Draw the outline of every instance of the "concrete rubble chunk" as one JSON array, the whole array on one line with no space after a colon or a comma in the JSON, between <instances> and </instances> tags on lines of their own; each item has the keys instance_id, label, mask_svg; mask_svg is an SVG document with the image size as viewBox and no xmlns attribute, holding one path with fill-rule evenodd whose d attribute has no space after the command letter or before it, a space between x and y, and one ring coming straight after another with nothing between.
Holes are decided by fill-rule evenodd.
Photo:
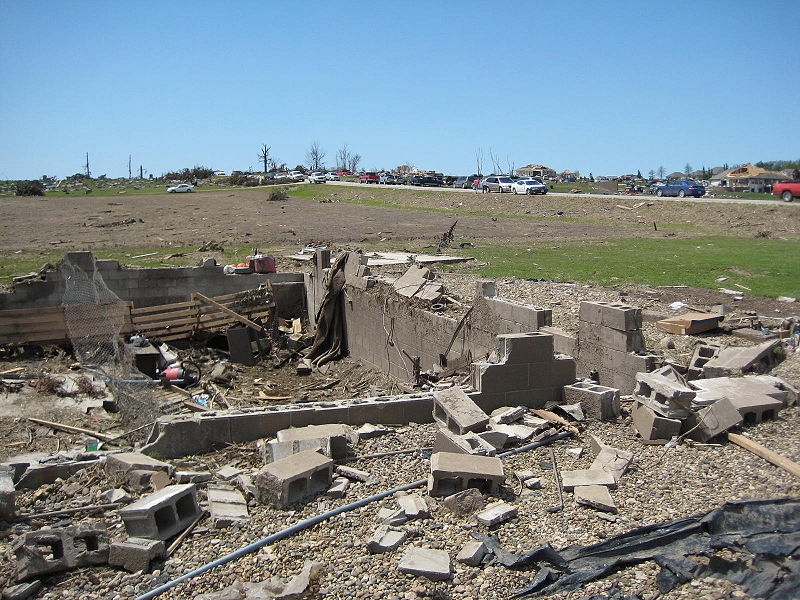
<instances>
[{"instance_id":1,"label":"concrete rubble chunk","mask_svg":"<svg viewBox=\"0 0 800 600\"><path fill-rule=\"evenodd\" d=\"M291 456L300 452L309 451L317 451L327 456L331 456L330 442L330 438L312 439L284 441L269 441L261 440L256 444L261 453L264 464L268 464Z\"/></svg>"},{"instance_id":2,"label":"concrete rubble chunk","mask_svg":"<svg viewBox=\"0 0 800 600\"><path fill-rule=\"evenodd\" d=\"M492 425L492 431L507 435L507 444L514 444L524 442L530 440L536 433L535 429L522 424L500 424L496 425Z\"/></svg>"},{"instance_id":3,"label":"concrete rubble chunk","mask_svg":"<svg viewBox=\"0 0 800 600\"><path fill-rule=\"evenodd\" d=\"M367 482L370 478L370 473L368 472L350 467L339 465L335 469L338 474L351 480L361 482Z\"/></svg>"},{"instance_id":4,"label":"concrete rubble chunk","mask_svg":"<svg viewBox=\"0 0 800 600\"><path fill-rule=\"evenodd\" d=\"M411 547L406 552L399 562L399 568L400 572L416 576L422 576L434 581L443 581L451 578L452 573L451 560L449 555L446 551L417 547Z\"/></svg>"},{"instance_id":5,"label":"concrete rubble chunk","mask_svg":"<svg viewBox=\"0 0 800 600\"><path fill-rule=\"evenodd\" d=\"M518 512L518 508L503 501L499 501L488 505L484 509L475 515L476 519L481 523L487 526L493 526L511 519L517 516Z\"/></svg>"},{"instance_id":6,"label":"concrete rubble chunk","mask_svg":"<svg viewBox=\"0 0 800 600\"><path fill-rule=\"evenodd\" d=\"M179 533L189 526L201 513L196 496L196 487L193 483L168 486L135 502L119 510L119 514L130 536L159 540L165 540Z\"/></svg>"},{"instance_id":7,"label":"concrete rubble chunk","mask_svg":"<svg viewBox=\"0 0 800 600\"><path fill-rule=\"evenodd\" d=\"M256 489L253 481L253 477L249 474L243 473L238 476L235 481L237 488L247 497L255 497L256 493Z\"/></svg>"},{"instance_id":8,"label":"concrete rubble chunk","mask_svg":"<svg viewBox=\"0 0 800 600\"><path fill-rule=\"evenodd\" d=\"M129 503L132 499L130 495L124 489L116 488L115 489L109 490L101 494L101 500L105 503Z\"/></svg>"},{"instance_id":9,"label":"concrete rubble chunk","mask_svg":"<svg viewBox=\"0 0 800 600\"><path fill-rule=\"evenodd\" d=\"M392 287L400 295L411 298L416 298L433 302L440 298L444 290L442 285L433 281L434 277L433 273L428 269L419 265L411 265L404 274L393 282Z\"/></svg>"},{"instance_id":10,"label":"concrete rubble chunk","mask_svg":"<svg viewBox=\"0 0 800 600\"><path fill-rule=\"evenodd\" d=\"M476 434L480 439L492 446L496 451L504 448L508 442L509 436L505 433L493 430L489 430ZM487 453L487 455L492 455L495 453Z\"/></svg>"},{"instance_id":11,"label":"concrete rubble chunk","mask_svg":"<svg viewBox=\"0 0 800 600\"><path fill-rule=\"evenodd\" d=\"M725 347L720 350L717 356L708 361L703 367L703 377L710 378L737 375L750 372L763 373L768 371L779 361L773 352L782 342L778 338L755 346L745 347Z\"/></svg>"},{"instance_id":12,"label":"concrete rubble chunk","mask_svg":"<svg viewBox=\"0 0 800 600\"><path fill-rule=\"evenodd\" d=\"M492 456L496 455L496 447L484 438L482 434L467 433L462 435L455 434L446 429L438 427L433 449L433 453L446 452ZM500 438L493 438L496 440Z\"/></svg>"},{"instance_id":13,"label":"concrete rubble chunk","mask_svg":"<svg viewBox=\"0 0 800 600\"><path fill-rule=\"evenodd\" d=\"M679 435L682 423L681 420L668 418L656 413L651 407L636 402L632 412L632 425L635 431L639 433L643 440L656 443L666 443L675 436Z\"/></svg>"},{"instance_id":14,"label":"concrete rubble chunk","mask_svg":"<svg viewBox=\"0 0 800 600\"><path fill-rule=\"evenodd\" d=\"M488 550L483 542L473 540L465 543L457 555L456 560L469 566L479 566L488 552Z\"/></svg>"},{"instance_id":15,"label":"concrete rubble chunk","mask_svg":"<svg viewBox=\"0 0 800 600\"><path fill-rule=\"evenodd\" d=\"M369 552L373 554L384 553L393 551L400 547L407 537L407 533L403 530L392 527L384 523L377 528L370 539L367 543L366 547Z\"/></svg>"},{"instance_id":16,"label":"concrete rubble chunk","mask_svg":"<svg viewBox=\"0 0 800 600\"><path fill-rule=\"evenodd\" d=\"M27 600L34 597L42 588L42 582L38 580L30 582L17 584L4 589L2 592L2 600Z\"/></svg>"},{"instance_id":17,"label":"concrete rubble chunk","mask_svg":"<svg viewBox=\"0 0 800 600\"><path fill-rule=\"evenodd\" d=\"M17 580L23 580L82 567L100 565L108 562L109 548L107 531L103 524L87 521L75 526L56 528L45 528L25 533L12 542L11 549L16 559Z\"/></svg>"},{"instance_id":18,"label":"concrete rubble chunk","mask_svg":"<svg viewBox=\"0 0 800 600\"><path fill-rule=\"evenodd\" d=\"M136 469L126 472L124 482L126 487L131 490L140 493L144 492L157 491L165 487L171 483L170 475L164 471L143 470Z\"/></svg>"},{"instance_id":19,"label":"concrete rubble chunk","mask_svg":"<svg viewBox=\"0 0 800 600\"><path fill-rule=\"evenodd\" d=\"M491 457L439 452L432 455L430 464L431 472L428 482L428 492L431 496L438 495L448 496L456 492L472 487L489 494L497 494L499 486L505 479L502 462L499 458Z\"/></svg>"},{"instance_id":20,"label":"concrete rubble chunk","mask_svg":"<svg viewBox=\"0 0 800 600\"><path fill-rule=\"evenodd\" d=\"M235 479L236 477L244 472L244 470L230 465L227 465L222 467L215 472L215 477L220 480L225 481L229 481Z\"/></svg>"},{"instance_id":21,"label":"concrete rubble chunk","mask_svg":"<svg viewBox=\"0 0 800 600\"><path fill-rule=\"evenodd\" d=\"M9 520L15 515L16 509L15 503L16 501L16 492L13 480L13 469L9 466L0 466L0 520Z\"/></svg>"},{"instance_id":22,"label":"concrete rubble chunk","mask_svg":"<svg viewBox=\"0 0 800 600\"><path fill-rule=\"evenodd\" d=\"M249 513L246 500L240 492L231 486L219 485L210 485L207 490L208 506L211 520L214 526L218 528L222 528L227 527L237 521L245 521L249 519Z\"/></svg>"},{"instance_id":23,"label":"concrete rubble chunk","mask_svg":"<svg viewBox=\"0 0 800 600\"><path fill-rule=\"evenodd\" d=\"M328 445L330 449L330 457L334 459L338 459L346 457L349 449L349 445L357 444L358 436L352 428L346 425L338 424L326 424L324 425L310 425L302 427L285 429L277 432L277 440L281 442L299 440L319 439L324 440L329 439Z\"/></svg>"},{"instance_id":24,"label":"concrete rubble chunk","mask_svg":"<svg viewBox=\"0 0 800 600\"><path fill-rule=\"evenodd\" d=\"M583 505L592 507L602 511L616 513L617 508L607 487L603 485L586 485L574 487L574 497L577 503Z\"/></svg>"},{"instance_id":25,"label":"concrete rubble chunk","mask_svg":"<svg viewBox=\"0 0 800 600\"><path fill-rule=\"evenodd\" d=\"M431 515L427 504L424 498L418 494L414 493L397 496L397 501L400 508L409 519L427 518Z\"/></svg>"},{"instance_id":26,"label":"concrete rubble chunk","mask_svg":"<svg viewBox=\"0 0 800 600\"><path fill-rule=\"evenodd\" d=\"M199 484L209 482L213 477L212 473L205 471L176 471L174 475L176 483L180 484L187 483L192 483Z\"/></svg>"},{"instance_id":27,"label":"concrete rubble chunk","mask_svg":"<svg viewBox=\"0 0 800 600\"><path fill-rule=\"evenodd\" d=\"M635 394L640 402L646 405L662 416L669 418L683 419L689 416L692 403L696 395L695 390L691 389L683 376L670 366L666 366L650 373L637 373Z\"/></svg>"},{"instance_id":28,"label":"concrete rubble chunk","mask_svg":"<svg viewBox=\"0 0 800 600\"><path fill-rule=\"evenodd\" d=\"M333 480L331 486L325 494L333 498L341 498L345 496L348 489L350 485L350 480L345 477L338 477Z\"/></svg>"},{"instance_id":29,"label":"concrete rubble chunk","mask_svg":"<svg viewBox=\"0 0 800 600\"><path fill-rule=\"evenodd\" d=\"M596 485L605 486L614 486L616 483L612 474L601 470L591 470L584 469L580 470L574 470L560 471L563 489L569 491L575 487Z\"/></svg>"},{"instance_id":30,"label":"concrete rubble chunk","mask_svg":"<svg viewBox=\"0 0 800 600\"><path fill-rule=\"evenodd\" d=\"M596 420L615 420L621 413L620 394L619 390L587 381L581 381L564 387L564 400L568 403L580 403L587 419Z\"/></svg>"},{"instance_id":31,"label":"concrete rubble chunk","mask_svg":"<svg viewBox=\"0 0 800 600\"><path fill-rule=\"evenodd\" d=\"M523 484L524 487L529 490L536 490L542 488L541 478L534 477L524 481Z\"/></svg>"},{"instance_id":32,"label":"concrete rubble chunk","mask_svg":"<svg viewBox=\"0 0 800 600\"><path fill-rule=\"evenodd\" d=\"M328 489L332 479L333 464L332 460L314 451L305 451L275 462L263 467L254 477L257 501L282 509L292 503L300 501Z\"/></svg>"},{"instance_id":33,"label":"concrete rubble chunk","mask_svg":"<svg viewBox=\"0 0 800 600\"><path fill-rule=\"evenodd\" d=\"M148 573L154 560L164 557L166 553L164 541L132 537L124 541L111 543L109 557L109 565L118 566L130 572L140 571Z\"/></svg>"},{"instance_id":34,"label":"concrete rubble chunk","mask_svg":"<svg viewBox=\"0 0 800 600\"><path fill-rule=\"evenodd\" d=\"M566 453L577 459L581 457L583 453L583 448L579 447L573 447L575 448L570 448L566 449Z\"/></svg>"},{"instance_id":35,"label":"concrete rubble chunk","mask_svg":"<svg viewBox=\"0 0 800 600\"><path fill-rule=\"evenodd\" d=\"M379 425L375 425L368 423L364 423L357 431L360 440L370 439L393 433L393 430Z\"/></svg>"},{"instance_id":36,"label":"concrete rubble chunk","mask_svg":"<svg viewBox=\"0 0 800 600\"><path fill-rule=\"evenodd\" d=\"M633 453L626 451L603 445L590 467L590 470L601 470L610 473L617 483L625 472L633 459Z\"/></svg>"},{"instance_id":37,"label":"concrete rubble chunk","mask_svg":"<svg viewBox=\"0 0 800 600\"><path fill-rule=\"evenodd\" d=\"M383 523L393 526L399 526L409 521L408 517L402 509L381 508L378 512L378 520Z\"/></svg>"},{"instance_id":38,"label":"concrete rubble chunk","mask_svg":"<svg viewBox=\"0 0 800 600\"><path fill-rule=\"evenodd\" d=\"M741 423L744 419L732 402L725 397L713 404L698 411L687 419L684 424L688 437L701 442L705 442Z\"/></svg>"},{"instance_id":39,"label":"concrete rubble chunk","mask_svg":"<svg viewBox=\"0 0 800 600\"><path fill-rule=\"evenodd\" d=\"M496 409L490 413L490 422L496 424L508 424L513 423L521 419L526 414L526 407L517 406L519 407L503 407Z\"/></svg>"},{"instance_id":40,"label":"concrete rubble chunk","mask_svg":"<svg viewBox=\"0 0 800 600\"><path fill-rule=\"evenodd\" d=\"M323 564L320 562L306 560L300 573L289 580L283 590L274 595L276 600L298 600L305 595L308 588L312 581L318 579L323 569Z\"/></svg>"},{"instance_id":41,"label":"concrete rubble chunk","mask_svg":"<svg viewBox=\"0 0 800 600\"><path fill-rule=\"evenodd\" d=\"M483 509L486 504L486 500L481 492L473 487L451 495L445 498L440 502L443 506L455 514L462 516L469 515Z\"/></svg>"},{"instance_id":42,"label":"concrete rubble chunk","mask_svg":"<svg viewBox=\"0 0 800 600\"><path fill-rule=\"evenodd\" d=\"M138 452L126 452L106 455L105 472L110 475L126 474L131 471L162 471L168 474L172 474L172 466L169 464Z\"/></svg>"},{"instance_id":43,"label":"concrete rubble chunk","mask_svg":"<svg viewBox=\"0 0 800 600\"><path fill-rule=\"evenodd\" d=\"M433 405L433 417L442 427L456 434L464 434L468 432L476 432L484 430L489 422L489 418L479 406L459 387L451 387L451 388L433 393L434 400Z\"/></svg>"}]
</instances>

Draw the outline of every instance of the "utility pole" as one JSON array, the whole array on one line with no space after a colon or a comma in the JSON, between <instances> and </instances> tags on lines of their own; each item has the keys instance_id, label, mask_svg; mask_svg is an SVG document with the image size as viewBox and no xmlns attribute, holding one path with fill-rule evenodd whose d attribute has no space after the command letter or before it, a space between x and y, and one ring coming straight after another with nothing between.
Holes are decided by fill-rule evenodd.
<instances>
[{"instance_id":1,"label":"utility pole","mask_svg":"<svg viewBox=\"0 0 800 600\"><path fill-rule=\"evenodd\" d=\"M143 168L141 164L140 167L140 173L139 178L142 179L143 179Z\"/></svg>"},{"instance_id":2,"label":"utility pole","mask_svg":"<svg viewBox=\"0 0 800 600\"><path fill-rule=\"evenodd\" d=\"M129 154L128 164L129 180L132 178L131 167L131 155Z\"/></svg>"},{"instance_id":3,"label":"utility pole","mask_svg":"<svg viewBox=\"0 0 800 600\"><path fill-rule=\"evenodd\" d=\"M85 173L86 178L90 180L91 176L89 164L89 156L87 151L86 155L85 172Z\"/></svg>"}]
</instances>

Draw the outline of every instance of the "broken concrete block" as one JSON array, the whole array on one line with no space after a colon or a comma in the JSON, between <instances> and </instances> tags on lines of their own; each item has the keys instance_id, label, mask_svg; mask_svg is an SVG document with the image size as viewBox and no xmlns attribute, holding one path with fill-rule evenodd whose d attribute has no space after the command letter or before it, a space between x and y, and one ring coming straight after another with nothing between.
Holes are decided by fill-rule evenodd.
<instances>
[{"instance_id":1,"label":"broken concrete block","mask_svg":"<svg viewBox=\"0 0 800 600\"><path fill-rule=\"evenodd\" d=\"M723 398L713 404L698 411L686 420L683 427L688 432L687 436L697 441L705 442L739 424L743 421L741 414L729 399Z\"/></svg>"},{"instance_id":2,"label":"broken concrete block","mask_svg":"<svg viewBox=\"0 0 800 600\"><path fill-rule=\"evenodd\" d=\"M691 412L691 406L696 394L695 390L691 389L683 376L670 366L666 366L650 373L637 373L635 394L640 402L664 417L682 419L688 417Z\"/></svg>"},{"instance_id":3,"label":"broken concrete block","mask_svg":"<svg viewBox=\"0 0 800 600\"><path fill-rule=\"evenodd\" d=\"M143 492L157 491L165 487L171 483L171 479L168 473L164 471L140 470L129 470L125 475L124 481L126 486L133 491L142 493Z\"/></svg>"},{"instance_id":4,"label":"broken concrete block","mask_svg":"<svg viewBox=\"0 0 800 600\"><path fill-rule=\"evenodd\" d=\"M581 470L573 470L561 471L562 489L569 491L575 487L596 485L605 486L614 486L616 483L612 474L601 470L589 470L583 469Z\"/></svg>"},{"instance_id":5,"label":"broken concrete block","mask_svg":"<svg viewBox=\"0 0 800 600\"><path fill-rule=\"evenodd\" d=\"M505 447L509 438L508 434L494 430L488 430L475 435L480 439L492 446L495 450L499 450Z\"/></svg>"},{"instance_id":6,"label":"broken concrete block","mask_svg":"<svg viewBox=\"0 0 800 600\"><path fill-rule=\"evenodd\" d=\"M113 476L121 474L125 475L129 472L134 470L141 471L162 471L171 476L172 470L172 465L155 459L142 453L134 452L127 452L106 455L105 471L108 475Z\"/></svg>"},{"instance_id":7,"label":"broken concrete block","mask_svg":"<svg viewBox=\"0 0 800 600\"><path fill-rule=\"evenodd\" d=\"M489 422L489 418L477 405L472 399L467 396L461 388L453 387L446 390L433 392L433 417L441 426L456 434L462 434L484 430Z\"/></svg>"},{"instance_id":8,"label":"broken concrete block","mask_svg":"<svg viewBox=\"0 0 800 600\"><path fill-rule=\"evenodd\" d=\"M144 497L132 504L120 509L119 513L130 536L159 540L165 540L181 532L193 522L201 513L196 497L196 486L192 484L169 485L154 493Z\"/></svg>"},{"instance_id":9,"label":"broken concrete block","mask_svg":"<svg viewBox=\"0 0 800 600\"><path fill-rule=\"evenodd\" d=\"M461 516L466 516L482 509L486 506L486 501L483 495L478 489L472 488L467 489L444 498L441 502L442 506L454 513Z\"/></svg>"},{"instance_id":10,"label":"broken concrete block","mask_svg":"<svg viewBox=\"0 0 800 600\"><path fill-rule=\"evenodd\" d=\"M377 528L366 545L368 552L374 554L390 552L395 550L407 539L407 533L403 530L392 527L384 523Z\"/></svg>"},{"instance_id":11,"label":"broken concrete block","mask_svg":"<svg viewBox=\"0 0 800 600\"><path fill-rule=\"evenodd\" d=\"M332 479L333 460L313 451L305 451L267 465L255 475L254 480L256 487L256 498L259 502L282 508L328 489Z\"/></svg>"},{"instance_id":12,"label":"broken concrete block","mask_svg":"<svg viewBox=\"0 0 800 600\"><path fill-rule=\"evenodd\" d=\"M456 560L469 566L479 566L488 552L488 550L483 542L473 540L465 543L457 555Z\"/></svg>"},{"instance_id":13,"label":"broken concrete block","mask_svg":"<svg viewBox=\"0 0 800 600\"><path fill-rule=\"evenodd\" d=\"M579 447L574 447L576 448L570 448L566 449L566 453L570 455L574 458L580 458L583 452L583 448Z\"/></svg>"},{"instance_id":14,"label":"broken concrete block","mask_svg":"<svg viewBox=\"0 0 800 600\"><path fill-rule=\"evenodd\" d=\"M132 537L124 541L111 543L108 561L110 565L121 567L130 572L141 571L147 573L151 570L151 562L166 555L164 541Z\"/></svg>"},{"instance_id":15,"label":"broken concrete block","mask_svg":"<svg viewBox=\"0 0 800 600\"><path fill-rule=\"evenodd\" d=\"M300 573L289 580L283 589L275 594L275 600L298 600L304 597L311 582L317 579L322 571L324 565L320 562L306 560Z\"/></svg>"},{"instance_id":16,"label":"broken concrete block","mask_svg":"<svg viewBox=\"0 0 800 600\"><path fill-rule=\"evenodd\" d=\"M499 501L488 505L484 509L475 515L476 519L481 523L487 526L492 526L511 519L517 516L518 512L518 508L503 501Z\"/></svg>"},{"instance_id":17,"label":"broken concrete block","mask_svg":"<svg viewBox=\"0 0 800 600\"><path fill-rule=\"evenodd\" d=\"M398 526L405 523L409 520L404 511L401 508L396 510L387 508L381 508L378 512L378 520L383 523L393 526Z\"/></svg>"},{"instance_id":18,"label":"broken concrete block","mask_svg":"<svg viewBox=\"0 0 800 600\"><path fill-rule=\"evenodd\" d=\"M409 519L428 518L430 515L429 509L424 499L419 494L411 493L397 496L397 501L400 507L400 508Z\"/></svg>"},{"instance_id":19,"label":"broken concrete block","mask_svg":"<svg viewBox=\"0 0 800 600\"><path fill-rule=\"evenodd\" d=\"M778 357L775 352L782 342L777 338L752 347L732 347L722 348L716 357L708 361L703 367L703 376L707 378L720 377L753 372L760 373L768 372L778 361Z\"/></svg>"},{"instance_id":20,"label":"broken concrete block","mask_svg":"<svg viewBox=\"0 0 800 600\"><path fill-rule=\"evenodd\" d=\"M31 598L41 590L42 586L42 582L39 579L31 582L17 584L4 589L2 592L2 600L27 600Z\"/></svg>"},{"instance_id":21,"label":"broken concrete block","mask_svg":"<svg viewBox=\"0 0 800 600\"><path fill-rule=\"evenodd\" d=\"M75 526L56 528L47 528L25 533L12 542L11 549L16 559L17 579L22 580L81 567L85 567L104 564L108 562L109 549L107 532L105 526L91 522L85 522Z\"/></svg>"},{"instance_id":22,"label":"broken concrete block","mask_svg":"<svg viewBox=\"0 0 800 600\"><path fill-rule=\"evenodd\" d=\"M698 344L695 348L687 370L687 380L694 380L700 378L703 373L703 367L711 360L717 357L720 350L721 346L717 344Z\"/></svg>"},{"instance_id":23,"label":"broken concrete block","mask_svg":"<svg viewBox=\"0 0 800 600\"><path fill-rule=\"evenodd\" d=\"M574 487L574 498L578 504L589 506L605 512L617 513L617 508L613 500L607 487L603 485L586 485Z\"/></svg>"},{"instance_id":24,"label":"broken concrete block","mask_svg":"<svg viewBox=\"0 0 800 600\"><path fill-rule=\"evenodd\" d=\"M461 435L455 434L446 429L439 428L434 442L433 453L446 452L492 456L496 455L496 448L491 444L483 439L479 434L469 433Z\"/></svg>"},{"instance_id":25,"label":"broken concrete block","mask_svg":"<svg viewBox=\"0 0 800 600\"><path fill-rule=\"evenodd\" d=\"M620 390L585 381L564 386L564 401L568 403L579 403L588 419L601 420L615 420L621 413Z\"/></svg>"},{"instance_id":26,"label":"broken concrete block","mask_svg":"<svg viewBox=\"0 0 800 600\"><path fill-rule=\"evenodd\" d=\"M247 497L255 497L256 492L256 488L253 482L252 475L243 473L238 476L235 481L237 488Z\"/></svg>"},{"instance_id":27,"label":"broken concrete block","mask_svg":"<svg viewBox=\"0 0 800 600\"><path fill-rule=\"evenodd\" d=\"M317 439L312 439L284 441L271 441L261 440L257 442L257 446L260 451L264 464L268 464L288 457L299 452L310 451L317 451L327 456L331 455L330 444L330 438L323 438Z\"/></svg>"},{"instance_id":28,"label":"broken concrete block","mask_svg":"<svg viewBox=\"0 0 800 600\"><path fill-rule=\"evenodd\" d=\"M425 548L411 547L406 552L399 562L399 567L400 572L417 576L423 576L434 581L440 581L449 579L452 573L450 556L444 551Z\"/></svg>"},{"instance_id":29,"label":"broken concrete block","mask_svg":"<svg viewBox=\"0 0 800 600\"><path fill-rule=\"evenodd\" d=\"M239 491L231 486L215 485L210 485L207 491L208 505L211 521L216 528L224 528L229 526L236 521L244 521L249 519L249 513L246 500Z\"/></svg>"},{"instance_id":30,"label":"broken concrete block","mask_svg":"<svg viewBox=\"0 0 800 600\"><path fill-rule=\"evenodd\" d=\"M653 409L638 402L636 402L632 412L632 425L635 431L641 436L643 440L654 442L667 442L675 436L679 435L682 421L678 419L671 419L657 414Z\"/></svg>"},{"instance_id":31,"label":"broken concrete block","mask_svg":"<svg viewBox=\"0 0 800 600\"><path fill-rule=\"evenodd\" d=\"M420 265L412 264L404 274L393 282L392 287L399 294L406 297L419 299L434 302L441 297L444 289L442 285L433 281L434 277L430 270Z\"/></svg>"},{"instance_id":32,"label":"broken concrete block","mask_svg":"<svg viewBox=\"0 0 800 600\"><path fill-rule=\"evenodd\" d=\"M25 457L17 457L5 463L13 466L18 477L16 484L16 489L35 489L45 484L54 482L58 479L66 480L74 474L86 468L99 463L100 459L99 455L86 453L64 456L59 454L57 457L47 458L41 456L35 459L29 459Z\"/></svg>"},{"instance_id":33,"label":"broken concrete block","mask_svg":"<svg viewBox=\"0 0 800 600\"><path fill-rule=\"evenodd\" d=\"M633 458L633 453L603 445L590 467L590 470L601 470L610 473L616 482L618 482L627 469Z\"/></svg>"},{"instance_id":34,"label":"broken concrete block","mask_svg":"<svg viewBox=\"0 0 800 600\"><path fill-rule=\"evenodd\" d=\"M327 490L326 495L335 498L340 498L344 497L350 485L350 480L345 477L338 477L332 480L331 487Z\"/></svg>"},{"instance_id":35,"label":"broken concrete block","mask_svg":"<svg viewBox=\"0 0 800 600\"><path fill-rule=\"evenodd\" d=\"M337 424L327 424L325 425L310 425L302 427L285 429L277 432L277 438L279 442L299 440L321 439L324 440L329 439L330 457L334 459L344 458L348 454L349 445L357 443L358 437L354 430L347 425Z\"/></svg>"},{"instance_id":36,"label":"broken concrete block","mask_svg":"<svg viewBox=\"0 0 800 600\"><path fill-rule=\"evenodd\" d=\"M16 493L13 478L13 469L9 466L0 466L0 520L9 520L15 515L16 509L15 505Z\"/></svg>"},{"instance_id":37,"label":"broken concrete block","mask_svg":"<svg viewBox=\"0 0 800 600\"><path fill-rule=\"evenodd\" d=\"M502 462L500 458L440 452L432 455L431 460L431 474L428 481L428 494L433 495L448 496L456 492L469 488L476 488L483 493L492 494L497 494L499 486L505 479Z\"/></svg>"},{"instance_id":38,"label":"broken concrete block","mask_svg":"<svg viewBox=\"0 0 800 600\"><path fill-rule=\"evenodd\" d=\"M537 430L522 424L510 424L508 425L502 424L492 425L492 431L507 435L506 444L510 445L527 441L531 439L535 434Z\"/></svg>"},{"instance_id":39,"label":"broken concrete block","mask_svg":"<svg viewBox=\"0 0 800 600\"><path fill-rule=\"evenodd\" d=\"M368 423L366 423L357 430L359 440L371 439L377 437L388 434L393 433L393 430L379 425L378 426Z\"/></svg>"},{"instance_id":40,"label":"broken concrete block","mask_svg":"<svg viewBox=\"0 0 800 600\"><path fill-rule=\"evenodd\" d=\"M335 471L340 475L354 481L363 482L367 482L370 477L370 473L365 471L340 465L335 467Z\"/></svg>"},{"instance_id":41,"label":"broken concrete block","mask_svg":"<svg viewBox=\"0 0 800 600\"><path fill-rule=\"evenodd\" d=\"M533 490L541 489L542 487L541 479L537 477L533 477L525 480L522 484L526 489Z\"/></svg>"},{"instance_id":42,"label":"broken concrete block","mask_svg":"<svg viewBox=\"0 0 800 600\"><path fill-rule=\"evenodd\" d=\"M117 488L115 489L109 490L101 494L101 500L105 503L129 503L132 499L130 495L123 489Z\"/></svg>"},{"instance_id":43,"label":"broken concrete block","mask_svg":"<svg viewBox=\"0 0 800 600\"><path fill-rule=\"evenodd\" d=\"M244 472L244 470L239 468L234 467L230 465L226 465L217 470L214 475L218 479L224 481L229 481L235 479L236 477Z\"/></svg>"},{"instance_id":44,"label":"broken concrete block","mask_svg":"<svg viewBox=\"0 0 800 600\"><path fill-rule=\"evenodd\" d=\"M174 475L176 483L180 484L187 483L193 483L198 484L205 483L211 480L213 477L212 473L205 471L176 471Z\"/></svg>"},{"instance_id":45,"label":"broken concrete block","mask_svg":"<svg viewBox=\"0 0 800 600\"><path fill-rule=\"evenodd\" d=\"M491 412L490 417L490 422L496 424L510 424L522 419L526 412L526 407L501 407Z\"/></svg>"}]
</instances>

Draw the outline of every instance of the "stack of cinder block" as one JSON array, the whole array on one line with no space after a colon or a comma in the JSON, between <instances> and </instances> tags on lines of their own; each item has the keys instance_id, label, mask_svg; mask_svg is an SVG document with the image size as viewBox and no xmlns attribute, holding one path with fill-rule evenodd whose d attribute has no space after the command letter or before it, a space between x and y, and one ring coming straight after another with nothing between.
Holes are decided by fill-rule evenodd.
<instances>
[{"instance_id":1,"label":"stack of cinder block","mask_svg":"<svg viewBox=\"0 0 800 600\"><path fill-rule=\"evenodd\" d=\"M578 354L578 369L583 376L594 370L598 371L600 384L629 393L634 388L636 373L652 371L658 364L657 356L647 353L643 335L641 331L642 318L641 309L618 303L596 302L581 302L579 315Z\"/></svg>"}]
</instances>

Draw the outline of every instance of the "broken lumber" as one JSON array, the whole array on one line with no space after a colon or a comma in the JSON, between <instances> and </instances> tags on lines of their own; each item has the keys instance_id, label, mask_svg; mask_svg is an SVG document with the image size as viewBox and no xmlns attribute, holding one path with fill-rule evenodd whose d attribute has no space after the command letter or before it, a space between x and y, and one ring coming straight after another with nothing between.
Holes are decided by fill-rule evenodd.
<instances>
[{"instance_id":1,"label":"broken lumber","mask_svg":"<svg viewBox=\"0 0 800 600\"><path fill-rule=\"evenodd\" d=\"M114 509L120 506L122 503L118 502L106 504L85 506L53 511L30 514L19 514L15 517L20 520L29 520L50 517L62 516L74 514L80 512L94 512L100 510L107 510Z\"/></svg>"},{"instance_id":2,"label":"broken lumber","mask_svg":"<svg viewBox=\"0 0 800 600\"><path fill-rule=\"evenodd\" d=\"M195 292L192 295L193 299L211 305L232 318L259 332L263 331L263 327L219 303L199 293Z\"/></svg>"},{"instance_id":3,"label":"broken lumber","mask_svg":"<svg viewBox=\"0 0 800 600\"><path fill-rule=\"evenodd\" d=\"M728 439L735 444L751 452L773 464L800 478L800 465L789 459L748 438L738 434L728 433Z\"/></svg>"},{"instance_id":4,"label":"broken lumber","mask_svg":"<svg viewBox=\"0 0 800 600\"><path fill-rule=\"evenodd\" d=\"M27 417L28 420L34 423L42 425L72 433L78 433L88 435L102 441L112 441L115 437L83 428L68 425L30 417Z\"/></svg>"}]
</instances>

